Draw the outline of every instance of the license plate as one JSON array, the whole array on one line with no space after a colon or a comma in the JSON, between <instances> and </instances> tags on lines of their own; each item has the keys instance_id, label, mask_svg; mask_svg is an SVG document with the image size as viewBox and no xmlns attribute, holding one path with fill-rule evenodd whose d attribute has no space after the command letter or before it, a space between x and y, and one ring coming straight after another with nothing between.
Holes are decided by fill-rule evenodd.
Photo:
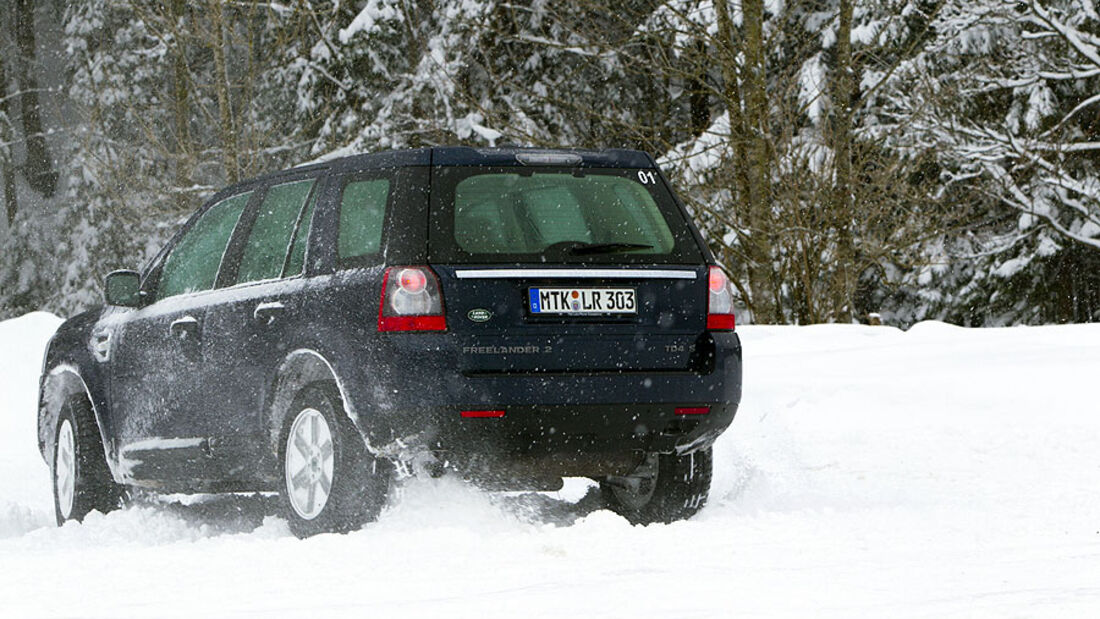
<instances>
[{"instance_id":1,"label":"license plate","mask_svg":"<svg viewBox=\"0 0 1100 619\"><path fill-rule=\"evenodd\" d=\"M534 287L529 289L529 309L532 314L563 314L567 315L590 314L633 314L637 312L635 290L631 288L550 288Z\"/></svg>"}]
</instances>

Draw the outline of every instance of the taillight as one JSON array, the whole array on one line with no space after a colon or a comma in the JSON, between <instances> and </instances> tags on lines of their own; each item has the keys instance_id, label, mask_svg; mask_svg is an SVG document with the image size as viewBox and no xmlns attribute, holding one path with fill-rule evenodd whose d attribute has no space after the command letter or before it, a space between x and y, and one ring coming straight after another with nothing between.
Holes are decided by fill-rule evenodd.
<instances>
[{"instance_id":1,"label":"taillight","mask_svg":"<svg viewBox=\"0 0 1100 619\"><path fill-rule=\"evenodd\" d=\"M505 410L465 410L460 412L461 418L501 418L505 416L506 412Z\"/></svg>"},{"instance_id":2,"label":"taillight","mask_svg":"<svg viewBox=\"0 0 1100 619\"><path fill-rule=\"evenodd\" d=\"M735 329L735 319L733 307L734 299L734 292L730 280L721 268L712 265L709 269L707 330L725 330L729 331Z\"/></svg>"},{"instance_id":3,"label":"taillight","mask_svg":"<svg viewBox=\"0 0 1100 619\"><path fill-rule=\"evenodd\" d=\"M383 279L381 300L378 319L378 331L446 331L446 321L443 311L442 293L436 276L428 266L400 266L387 268Z\"/></svg>"}]
</instances>

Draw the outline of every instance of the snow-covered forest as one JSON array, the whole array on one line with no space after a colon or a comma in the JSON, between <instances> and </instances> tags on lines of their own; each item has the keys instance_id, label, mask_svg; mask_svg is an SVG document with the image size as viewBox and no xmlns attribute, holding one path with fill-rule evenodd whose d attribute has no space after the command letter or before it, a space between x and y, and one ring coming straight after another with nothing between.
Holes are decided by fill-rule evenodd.
<instances>
[{"instance_id":1,"label":"snow-covered forest","mask_svg":"<svg viewBox=\"0 0 1100 619\"><path fill-rule=\"evenodd\" d=\"M284 0L280 2L204 0L13 0L0 5L0 183L5 207L0 228L0 319L40 308L67 315L99 303L102 276L111 269L140 266L203 199L229 182L307 161L386 148L447 144L641 148L658 157L737 283L744 322L799 323L864 320L873 311L895 326L933 317L968 325L1100 321L1100 15L1092 0L578 0Z\"/></svg>"}]
</instances>

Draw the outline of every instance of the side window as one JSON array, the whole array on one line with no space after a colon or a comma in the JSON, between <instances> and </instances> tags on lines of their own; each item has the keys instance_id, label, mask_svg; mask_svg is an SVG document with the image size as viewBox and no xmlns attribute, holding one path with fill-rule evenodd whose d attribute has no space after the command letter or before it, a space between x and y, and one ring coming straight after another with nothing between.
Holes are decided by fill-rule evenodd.
<instances>
[{"instance_id":1,"label":"side window","mask_svg":"<svg viewBox=\"0 0 1100 619\"><path fill-rule=\"evenodd\" d=\"M276 279L281 276L296 225L314 183L312 179L277 185L269 188L265 195L248 236L237 274L237 283Z\"/></svg>"},{"instance_id":2,"label":"side window","mask_svg":"<svg viewBox=\"0 0 1100 619\"><path fill-rule=\"evenodd\" d=\"M226 199L210 207L181 238L165 260L161 272L157 293L157 300L189 292L208 290L214 286L221 261L232 233L252 193L247 192Z\"/></svg>"},{"instance_id":3,"label":"side window","mask_svg":"<svg viewBox=\"0 0 1100 619\"><path fill-rule=\"evenodd\" d=\"M350 182L343 188L339 221L338 246L338 256L342 259L352 258L376 253L380 250L385 210L391 184L385 179L377 179Z\"/></svg>"},{"instance_id":4,"label":"side window","mask_svg":"<svg viewBox=\"0 0 1100 619\"><path fill-rule=\"evenodd\" d=\"M296 276L302 273L314 209L318 199L318 192L314 192L301 216L291 249L284 277Z\"/></svg>"}]
</instances>

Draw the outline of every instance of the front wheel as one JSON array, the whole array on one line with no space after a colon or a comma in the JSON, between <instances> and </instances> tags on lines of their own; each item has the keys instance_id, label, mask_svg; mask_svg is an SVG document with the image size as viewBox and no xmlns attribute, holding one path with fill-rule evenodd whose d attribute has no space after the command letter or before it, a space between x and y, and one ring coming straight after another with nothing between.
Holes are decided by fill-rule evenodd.
<instances>
[{"instance_id":1,"label":"front wheel","mask_svg":"<svg viewBox=\"0 0 1100 619\"><path fill-rule=\"evenodd\" d=\"M608 477L600 482L601 493L612 510L626 518L633 524L668 523L689 518L697 513L704 505L708 496L711 482L713 463L712 447L681 456L672 454L648 454L642 464L627 477Z\"/></svg>"},{"instance_id":2,"label":"front wheel","mask_svg":"<svg viewBox=\"0 0 1100 619\"><path fill-rule=\"evenodd\" d=\"M282 471L281 498L291 531L300 538L324 532L348 532L377 517L384 504L389 484L389 467L385 461L374 459L367 451L358 433L346 418L340 396L334 385L327 383L314 383L300 391L287 418L280 444L280 460Z\"/></svg>"},{"instance_id":3,"label":"front wheel","mask_svg":"<svg viewBox=\"0 0 1100 619\"><path fill-rule=\"evenodd\" d=\"M75 397L66 402L58 418L55 430L55 445L52 470L55 517L59 527L69 520L82 521L87 514L94 510L106 513L117 508L122 497L122 487L115 484L108 468L98 428L87 400Z\"/></svg>"}]
</instances>

